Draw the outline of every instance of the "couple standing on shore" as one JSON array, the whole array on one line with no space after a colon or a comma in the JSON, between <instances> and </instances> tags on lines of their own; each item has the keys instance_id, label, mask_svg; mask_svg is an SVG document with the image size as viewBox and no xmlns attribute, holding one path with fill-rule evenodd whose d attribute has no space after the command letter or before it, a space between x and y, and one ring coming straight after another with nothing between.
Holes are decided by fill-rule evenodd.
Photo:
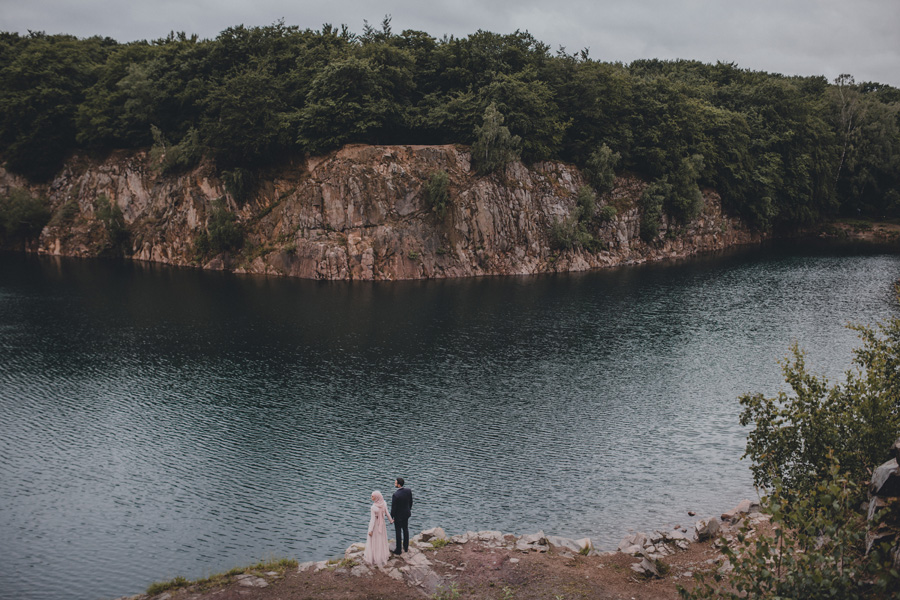
<instances>
[{"instance_id":1,"label":"couple standing on shore","mask_svg":"<svg viewBox=\"0 0 900 600\"><path fill-rule=\"evenodd\" d=\"M398 555L409 550L409 536L408 521L410 517L413 501L412 492L404 486L405 480L399 476L394 483L396 490L392 496L390 512L380 491L374 491L371 496L372 504L370 511L370 520L368 528L368 536L363 558L366 563L378 566L386 563L391 552L389 548L385 520L389 519L395 526L396 549L392 552Z\"/></svg>"}]
</instances>

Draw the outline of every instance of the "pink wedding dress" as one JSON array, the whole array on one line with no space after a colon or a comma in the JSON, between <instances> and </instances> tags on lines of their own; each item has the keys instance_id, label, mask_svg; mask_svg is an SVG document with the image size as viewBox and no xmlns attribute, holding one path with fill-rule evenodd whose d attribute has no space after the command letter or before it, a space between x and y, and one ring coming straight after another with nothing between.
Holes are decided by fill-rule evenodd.
<instances>
[{"instance_id":1,"label":"pink wedding dress","mask_svg":"<svg viewBox=\"0 0 900 600\"><path fill-rule=\"evenodd\" d=\"M370 511L371 515L368 530L372 535L368 536L363 558L366 563L378 566L386 564L390 556L386 526L386 519L388 515L387 510L383 502L380 507L377 503L372 503Z\"/></svg>"}]
</instances>

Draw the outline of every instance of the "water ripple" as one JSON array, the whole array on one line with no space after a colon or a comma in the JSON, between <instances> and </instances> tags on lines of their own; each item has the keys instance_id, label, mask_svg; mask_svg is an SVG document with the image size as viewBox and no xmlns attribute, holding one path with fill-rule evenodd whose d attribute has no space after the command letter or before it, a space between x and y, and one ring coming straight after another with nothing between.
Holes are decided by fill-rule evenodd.
<instances>
[{"instance_id":1,"label":"water ripple","mask_svg":"<svg viewBox=\"0 0 900 600\"><path fill-rule=\"evenodd\" d=\"M338 555L349 543L363 539L371 489L391 493L394 476L406 476L416 496L413 528L440 524L452 533L483 528L593 537L601 547L612 547L626 531L686 522L686 510L715 514L753 493L746 464L739 461L746 432L737 424L737 396L748 391L775 392L781 385L776 361L795 339L810 351L810 362L833 378L843 373L857 338L842 326L849 321L871 322L890 313L900 260L895 252L836 248L779 250L735 253L670 265L656 265L569 276L349 285L264 279L110 263L5 257L0 276L0 544L0 600L113 597L139 591L152 581L183 575L196 578L270 556L287 555L303 560Z\"/></svg>"}]
</instances>

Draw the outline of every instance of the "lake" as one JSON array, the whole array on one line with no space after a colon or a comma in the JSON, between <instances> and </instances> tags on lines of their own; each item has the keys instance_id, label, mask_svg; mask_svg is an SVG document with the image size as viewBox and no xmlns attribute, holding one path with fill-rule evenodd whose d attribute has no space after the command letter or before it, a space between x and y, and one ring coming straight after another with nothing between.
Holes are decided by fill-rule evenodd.
<instances>
[{"instance_id":1,"label":"lake","mask_svg":"<svg viewBox=\"0 0 900 600\"><path fill-rule=\"evenodd\" d=\"M484 529L592 538L600 549L612 549L626 533L682 524L729 509L743 498L756 498L747 461L741 461L747 430L738 424L741 393L775 393L782 385L779 363L794 340L807 350L813 370L837 379L848 368L857 339L847 322L871 323L896 312L892 286L900 277L900 252L876 246L777 243L681 261L565 275L387 283L306 281L232 275L135 263L56 259L6 254L0 260L0 599L110 598L143 591L149 583L181 575L197 578L267 558L326 559L365 538L371 490L390 494L394 477L403 476L415 495L411 532L438 525L452 534Z\"/></svg>"}]
</instances>

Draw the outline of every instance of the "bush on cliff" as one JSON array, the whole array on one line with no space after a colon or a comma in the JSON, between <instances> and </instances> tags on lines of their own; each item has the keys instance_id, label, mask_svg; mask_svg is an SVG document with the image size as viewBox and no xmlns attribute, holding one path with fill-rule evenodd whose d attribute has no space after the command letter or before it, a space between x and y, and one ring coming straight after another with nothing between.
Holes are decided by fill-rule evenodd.
<instances>
[{"instance_id":1,"label":"bush on cliff","mask_svg":"<svg viewBox=\"0 0 900 600\"><path fill-rule=\"evenodd\" d=\"M111 202L106 195L99 195L95 201L95 213L99 221L103 224L106 238L104 244L101 254L108 254L113 255L120 254L123 250L129 236L129 233L126 227L123 214L117 203Z\"/></svg>"},{"instance_id":2,"label":"bush on cliff","mask_svg":"<svg viewBox=\"0 0 900 600\"><path fill-rule=\"evenodd\" d=\"M642 240L649 243L657 238L662 224L663 209L666 199L671 193L671 185L664 179L655 181L646 187L639 200L640 216L640 236Z\"/></svg>"},{"instance_id":3,"label":"bush on cliff","mask_svg":"<svg viewBox=\"0 0 900 600\"><path fill-rule=\"evenodd\" d=\"M431 175L425 186L425 204L441 219L445 218L450 206L449 177L447 173L442 170L438 170Z\"/></svg>"},{"instance_id":4,"label":"bush on cliff","mask_svg":"<svg viewBox=\"0 0 900 600\"><path fill-rule=\"evenodd\" d=\"M483 125L475 127L475 141L471 147L473 165L478 173L484 175L491 173L518 159L521 151L521 137L512 135L507 127L503 126L504 118L497 108L496 104L492 102L484 112Z\"/></svg>"},{"instance_id":5,"label":"bush on cliff","mask_svg":"<svg viewBox=\"0 0 900 600\"><path fill-rule=\"evenodd\" d=\"M598 252L604 248L603 243L592 234L594 216L596 211L596 198L592 189L588 186L582 186L578 191L575 201L575 208L568 218L561 221L553 221L548 235L551 249L564 250L580 247L591 252Z\"/></svg>"},{"instance_id":6,"label":"bush on cliff","mask_svg":"<svg viewBox=\"0 0 900 600\"><path fill-rule=\"evenodd\" d=\"M200 260L226 252L238 250L243 246L244 238L243 231L234 214L226 206L224 200L220 199L213 203L207 224L206 230L202 230L195 239L194 246L195 253Z\"/></svg>"},{"instance_id":7,"label":"bush on cliff","mask_svg":"<svg viewBox=\"0 0 900 600\"><path fill-rule=\"evenodd\" d=\"M584 172L590 184L597 193L603 194L613 189L615 177L615 170L621 159L621 154L613 151L604 143L599 148L592 152L585 165Z\"/></svg>"},{"instance_id":8,"label":"bush on cliff","mask_svg":"<svg viewBox=\"0 0 900 600\"><path fill-rule=\"evenodd\" d=\"M33 198L26 190L18 189L12 189L5 198L0 198L0 246L18 246L37 238L50 219L51 213L44 198Z\"/></svg>"},{"instance_id":9,"label":"bush on cliff","mask_svg":"<svg viewBox=\"0 0 900 600\"><path fill-rule=\"evenodd\" d=\"M233 169L222 171L221 176L226 192L240 205L245 204L251 197L258 184L258 176L254 171L245 168L237 167Z\"/></svg>"},{"instance_id":10,"label":"bush on cliff","mask_svg":"<svg viewBox=\"0 0 900 600\"><path fill-rule=\"evenodd\" d=\"M190 128L181 141L176 144L171 144L166 138L160 129L154 125L150 129L154 141L150 151L150 157L153 165L163 173L171 173L189 169L197 165L203 156L203 148L200 142L199 134L195 128Z\"/></svg>"}]
</instances>

